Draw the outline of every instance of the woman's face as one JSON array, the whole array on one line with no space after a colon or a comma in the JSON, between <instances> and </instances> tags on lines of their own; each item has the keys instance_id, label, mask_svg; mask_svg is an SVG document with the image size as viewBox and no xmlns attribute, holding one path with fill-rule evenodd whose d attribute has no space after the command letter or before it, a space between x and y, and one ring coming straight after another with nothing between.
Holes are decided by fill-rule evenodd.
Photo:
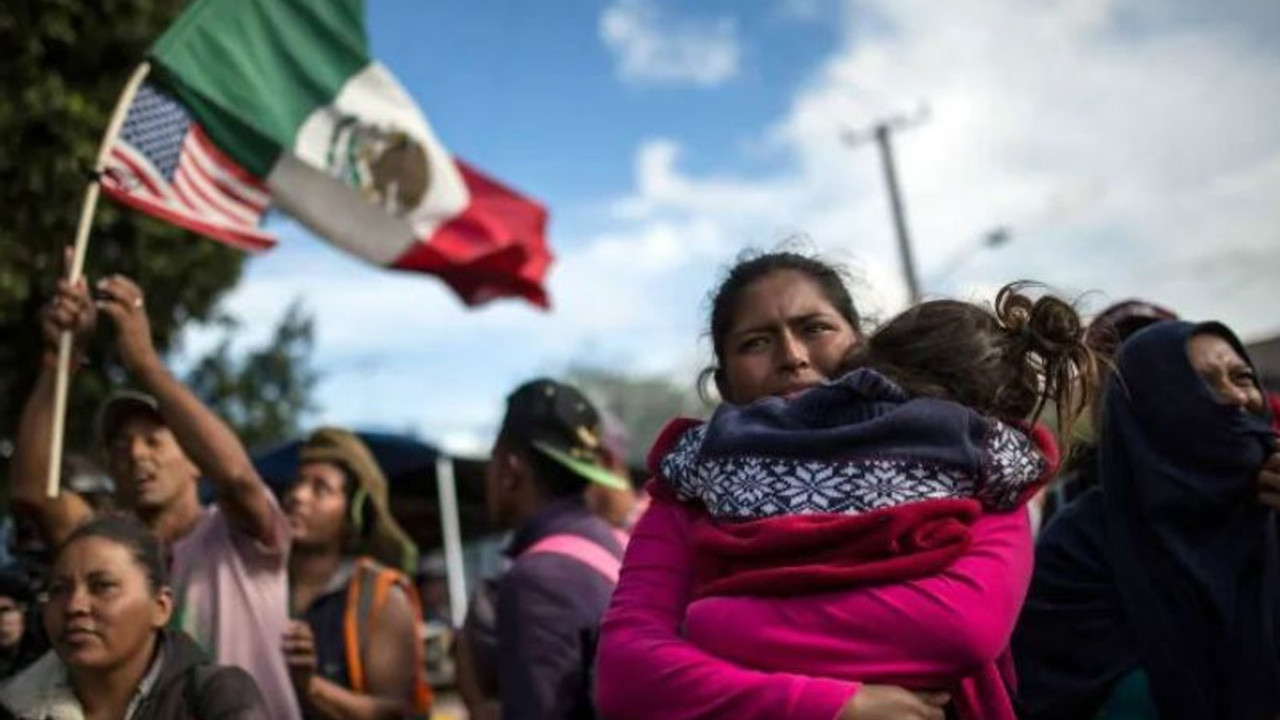
<instances>
[{"instance_id":1,"label":"woman's face","mask_svg":"<svg viewBox=\"0 0 1280 720\"><path fill-rule=\"evenodd\" d=\"M105 538L87 537L74 541L63 549L55 563L43 612L45 628L59 657L72 670L103 670L116 667L147 652L155 632L168 622L172 609L172 599L167 588L154 593L147 574L126 545Z\"/></svg>"},{"instance_id":2,"label":"woman's face","mask_svg":"<svg viewBox=\"0 0 1280 720\"><path fill-rule=\"evenodd\" d=\"M854 330L824 295L819 285L804 273L792 270L778 270L761 278L745 288L738 301L734 318L722 346L725 400L737 404L745 404L766 396L790 394L819 383L835 372L858 339Z\"/></svg>"},{"instance_id":3,"label":"woman's face","mask_svg":"<svg viewBox=\"0 0 1280 720\"><path fill-rule=\"evenodd\" d=\"M300 465L296 481L285 496L284 508L290 524L293 542L300 546L313 547L340 544L344 536L347 514L346 477L340 466L327 462L311 462Z\"/></svg>"},{"instance_id":4,"label":"woman's face","mask_svg":"<svg viewBox=\"0 0 1280 720\"><path fill-rule=\"evenodd\" d=\"M1192 336L1188 343L1188 353L1191 364L1219 403L1236 406L1251 413L1260 414L1264 411L1264 399L1253 369L1227 340L1218 335L1205 333Z\"/></svg>"}]
</instances>

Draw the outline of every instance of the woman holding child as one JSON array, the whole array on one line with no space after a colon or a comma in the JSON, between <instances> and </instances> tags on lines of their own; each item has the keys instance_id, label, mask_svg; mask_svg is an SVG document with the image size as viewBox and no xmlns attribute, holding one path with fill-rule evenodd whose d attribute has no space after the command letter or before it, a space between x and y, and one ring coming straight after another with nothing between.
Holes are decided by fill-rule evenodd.
<instances>
[{"instance_id":1,"label":"woman holding child","mask_svg":"<svg viewBox=\"0 0 1280 720\"><path fill-rule=\"evenodd\" d=\"M716 385L726 402L706 425L673 422L651 452L653 506L636 527L600 643L597 698L602 715L618 720L665 718L842 720L916 719L1013 720L1007 644L1031 575L1031 537L1023 504L1057 466L1057 444L1031 423L1048 399L1070 418L1089 391L1091 369L1078 318L1068 305L1053 298L1030 299L1013 286L1001 292L996 313L963 303L942 301L917 306L866 338L840 273L820 261L790 253L771 253L737 264L715 295L711 321Z\"/></svg>"}]
</instances>

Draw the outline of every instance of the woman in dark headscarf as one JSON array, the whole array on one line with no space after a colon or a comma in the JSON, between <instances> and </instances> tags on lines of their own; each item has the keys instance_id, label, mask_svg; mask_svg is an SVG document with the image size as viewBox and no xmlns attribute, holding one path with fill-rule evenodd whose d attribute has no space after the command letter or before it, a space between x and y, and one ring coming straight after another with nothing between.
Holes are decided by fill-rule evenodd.
<instances>
[{"instance_id":1,"label":"woman in dark headscarf","mask_svg":"<svg viewBox=\"0 0 1280 720\"><path fill-rule=\"evenodd\" d=\"M1019 698L1026 717L1036 720L1107 718L1178 720L1275 720L1280 714L1280 573L1276 513L1258 500L1258 472L1276 447L1266 402L1242 345L1225 325L1168 321L1143 330L1122 347L1106 394L1098 463L1100 484L1066 509L1046 529L1038 548L1033 584L1014 639Z\"/></svg>"},{"instance_id":2,"label":"woman in dark headscarf","mask_svg":"<svg viewBox=\"0 0 1280 720\"><path fill-rule=\"evenodd\" d=\"M1085 343L1094 353L1103 372L1111 367L1119 349L1130 336L1155 323L1178 319L1177 315L1167 308L1144 300L1130 299L1108 306L1090 322L1084 338ZM1105 383L1098 383L1099 397L1090 399L1093 410L1089 416L1091 426L1082 442L1073 443L1071 454L1065 461L1058 477L1045 493L1040 508L1040 527L1046 525L1057 512L1093 487L1098 484L1096 430Z\"/></svg>"}]
</instances>

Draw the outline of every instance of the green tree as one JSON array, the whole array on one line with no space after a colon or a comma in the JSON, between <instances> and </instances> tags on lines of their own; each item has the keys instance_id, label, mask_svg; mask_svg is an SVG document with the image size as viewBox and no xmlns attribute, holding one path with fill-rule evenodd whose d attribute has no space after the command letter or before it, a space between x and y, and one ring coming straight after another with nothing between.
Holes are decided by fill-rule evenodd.
<instances>
[{"instance_id":1,"label":"green tree","mask_svg":"<svg viewBox=\"0 0 1280 720\"><path fill-rule=\"evenodd\" d=\"M581 389L591 400L619 421L626 430L628 438L628 464L634 467L643 467L646 455L657 434L668 421L676 416L705 417L710 411L709 405L699 398L693 387L684 387L663 376L642 376L630 375L601 367L580 364L569 367L564 380Z\"/></svg>"},{"instance_id":2,"label":"green tree","mask_svg":"<svg viewBox=\"0 0 1280 720\"><path fill-rule=\"evenodd\" d=\"M223 337L215 349L198 361L186 379L191 389L232 426L246 446L253 449L298 436L317 409L311 397L319 378L310 361L313 348L314 319L296 300L281 317L268 343L237 357L232 349L232 340L239 325L233 321L226 325Z\"/></svg>"},{"instance_id":3,"label":"green tree","mask_svg":"<svg viewBox=\"0 0 1280 720\"><path fill-rule=\"evenodd\" d=\"M187 4L182 0L6 0L0 7L0 88L5 99L0 110L0 438L12 437L18 414L35 375L43 349L37 322L39 309L49 295L61 266L61 249L72 242L86 180L113 105L133 67L143 58L148 47ZM131 276L143 286L157 347L163 352L172 347L184 325L211 319L219 297L239 280L243 256L239 252L103 201L98 208L85 271L93 279L116 271ZM89 350L89 362L74 381L68 416L68 448L88 446L95 409L111 383L123 381L123 372L110 350L113 339L104 331Z\"/></svg>"}]
</instances>

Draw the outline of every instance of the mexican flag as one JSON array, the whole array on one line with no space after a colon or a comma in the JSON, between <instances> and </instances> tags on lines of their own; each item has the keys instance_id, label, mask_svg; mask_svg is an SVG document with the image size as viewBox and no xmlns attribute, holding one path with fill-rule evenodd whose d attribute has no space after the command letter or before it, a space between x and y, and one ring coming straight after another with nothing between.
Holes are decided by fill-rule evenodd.
<instances>
[{"instance_id":1,"label":"mexican flag","mask_svg":"<svg viewBox=\"0 0 1280 720\"><path fill-rule=\"evenodd\" d=\"M265 190L271 202L332 244L381 266L431 273L442 278L470 305L513 294L545 307L548 303L542 282L551 259L544 237L547 214L542 206L451 156L433 132L422 112L389 70L370 57L363 0L197 0L154 45L150 56L155 83L184 107L203 138Z\"/></svg>"}]
</instances>

